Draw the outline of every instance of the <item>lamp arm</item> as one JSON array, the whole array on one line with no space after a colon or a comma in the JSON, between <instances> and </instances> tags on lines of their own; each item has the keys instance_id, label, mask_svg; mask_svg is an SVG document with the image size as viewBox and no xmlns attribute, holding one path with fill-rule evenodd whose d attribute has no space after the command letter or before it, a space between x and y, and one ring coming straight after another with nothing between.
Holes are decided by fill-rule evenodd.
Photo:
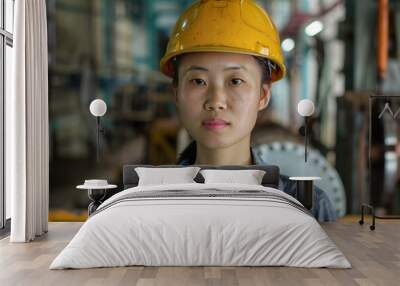
<instances>
[{"instance_id":1,"label":"lamp arm","mask_svg":"<svg viewBox=\"0 0 400 286\"><path fill-rule=\"evenodd\" d=\"M100 146L100 137L99 135L101 126L100 123L100 117L98 116L96 116L97 127L96 128L97 137L96 146L96 159L98 164L100 160L99 152Z\"/></svg>"},{"instance_id":2,"label":"lamp arm","mask_svg":"<svg viewBox=\"0 0 400 286\"><path fill-rule=\"evenodd\" d=\"M305 116L305 162L307 162L307 158L308 144L308 117L310 116Z\"/></svg>"}]
</instances>

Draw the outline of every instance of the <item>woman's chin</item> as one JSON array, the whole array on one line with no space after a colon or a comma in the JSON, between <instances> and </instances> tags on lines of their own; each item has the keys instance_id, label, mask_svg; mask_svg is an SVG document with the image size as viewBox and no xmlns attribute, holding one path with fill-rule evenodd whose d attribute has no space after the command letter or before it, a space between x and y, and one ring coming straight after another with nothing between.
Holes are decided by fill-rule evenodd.
<instances>
[{"instance_id":1,"label":"woman's chin","mask_svg":"<svg viewBox=\"0 0 400 286\"><path fill-rule=\"evenodd\" d=\"M226 138L211 138L211 136L209 137L203 138L196 141L199 143L203 146L208 149L215 149L226 148L234 144L234 142L232 142Z\"/></svg>"},{"instance_id":2,"label":"woman's chin","mask_svg":"<svg viewBox=\"0 0 400 286\"><path fill-rule=\"evenodd\" d=\"M213 132L206 129L201 129L196 132L190 133L198 135L194 137L197 143L208 149L217 149L230 147L234 145L239 141L241 140L237 137L233 129L226 130L225 132Z\"/></svg>"}]
</instances>

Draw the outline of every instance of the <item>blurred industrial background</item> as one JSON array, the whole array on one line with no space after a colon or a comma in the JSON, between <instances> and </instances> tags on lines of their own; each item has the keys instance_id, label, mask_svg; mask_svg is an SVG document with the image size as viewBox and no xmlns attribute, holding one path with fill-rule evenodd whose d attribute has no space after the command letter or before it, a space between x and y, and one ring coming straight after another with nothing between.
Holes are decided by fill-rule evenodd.
<instances>
[{"instance_id":1,"label":"blurred industrial background","mask_svg":"<svg viewBox=\"0 0 400 286\"><path fill-rule=\"evenodd\" d=\"M400 164L399 131L396 111L400 105L393 96L400 95L400 1L389 1L387 62L381 71L377 62L377 52L383 44L378 34L378 0L266 0L257 2L269 12L279 29L288 72L285 79L273 84L272 101L266 111L262 113L253 132L253 144L260 152L268 152L272 164L281 165L281 172L293 176L300 167L297 163L302 155L303 138L298 131L304 120L297 113L298 100L309 98L315 102L316 110L312 118L311 146L315 152L310 164L328 174L323 189L329 193L340 216L359 213L361 204L370 201L384 214L400 213ZM179 15L193 1L181 0L47 0L49 58L50 174L50 220L79 220L85 218L88 202L87 193L74 188L86 179L105 179L122 189L122 165L127 164L174 164L179 153L189 142L188 136L180 126L177 118L170 80L159 72L159 61L165 50L169 35ZM89 103L96 98L104 99L109 109L101 121L106 132L101 136L101 161L96 163L96 119L89 113ZM372 132L368 133L369 111L372 105L373 114L379 114L379 120L372 119ZM385 93L384 101L377 99L371 103L370 94ZM386 103L390 103L394 111L380 114ZM369 181L368 164L370 157L373 177ZM369 134L373 145L368 145Z\"/></svg>"}]
</instances>

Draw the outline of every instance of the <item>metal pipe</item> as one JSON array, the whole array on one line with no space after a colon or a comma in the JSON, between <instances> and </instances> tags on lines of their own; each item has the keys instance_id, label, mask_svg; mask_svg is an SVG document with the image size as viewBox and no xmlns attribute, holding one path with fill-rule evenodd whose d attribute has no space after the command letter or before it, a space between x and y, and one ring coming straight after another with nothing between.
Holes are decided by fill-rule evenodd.
<instances>
[{"instance_id":1,"label":"metal pipe","mask_svg":"<svg viewBox=\"0 0 400 286\"><path fill-rule=\"evenodd\" d=\"M378 32L377 39L378 37L377 54L377 61L379 81L378 86L380 93L382 86L382 82L386 77L388 58L388 45L389 29L388 25L389 19L389 7L388 0L379 0L378 7Z\"/></svg>"}]
</instances>

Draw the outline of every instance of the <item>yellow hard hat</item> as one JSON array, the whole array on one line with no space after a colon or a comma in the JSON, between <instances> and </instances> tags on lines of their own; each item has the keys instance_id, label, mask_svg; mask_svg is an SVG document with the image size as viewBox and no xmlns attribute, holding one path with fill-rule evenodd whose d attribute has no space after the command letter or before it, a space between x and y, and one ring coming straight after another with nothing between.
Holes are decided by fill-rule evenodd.
<instances>
[{"instance_id":1,"label":"yellow hard hat","mask_svg":"<svg viewBox=\"0 0 400 286\"><path fill-rule=\"evenodd\" d=\"M247 54L266 58L276 65L276 68L271 70L272 81L276 81L282 78L285 74L286 70L280 44L279 34L274 24L267 13L259 6L251 0L201 0L194 3L181 15L176 24L173 32L168 43L166 52L160 62L160 66L161 72L168 76L172 77L174 73L173 65L171 63L171 59L176 56L184 53L197 52L231 52L243 54Z\"/></svg>"}]
</instances>

